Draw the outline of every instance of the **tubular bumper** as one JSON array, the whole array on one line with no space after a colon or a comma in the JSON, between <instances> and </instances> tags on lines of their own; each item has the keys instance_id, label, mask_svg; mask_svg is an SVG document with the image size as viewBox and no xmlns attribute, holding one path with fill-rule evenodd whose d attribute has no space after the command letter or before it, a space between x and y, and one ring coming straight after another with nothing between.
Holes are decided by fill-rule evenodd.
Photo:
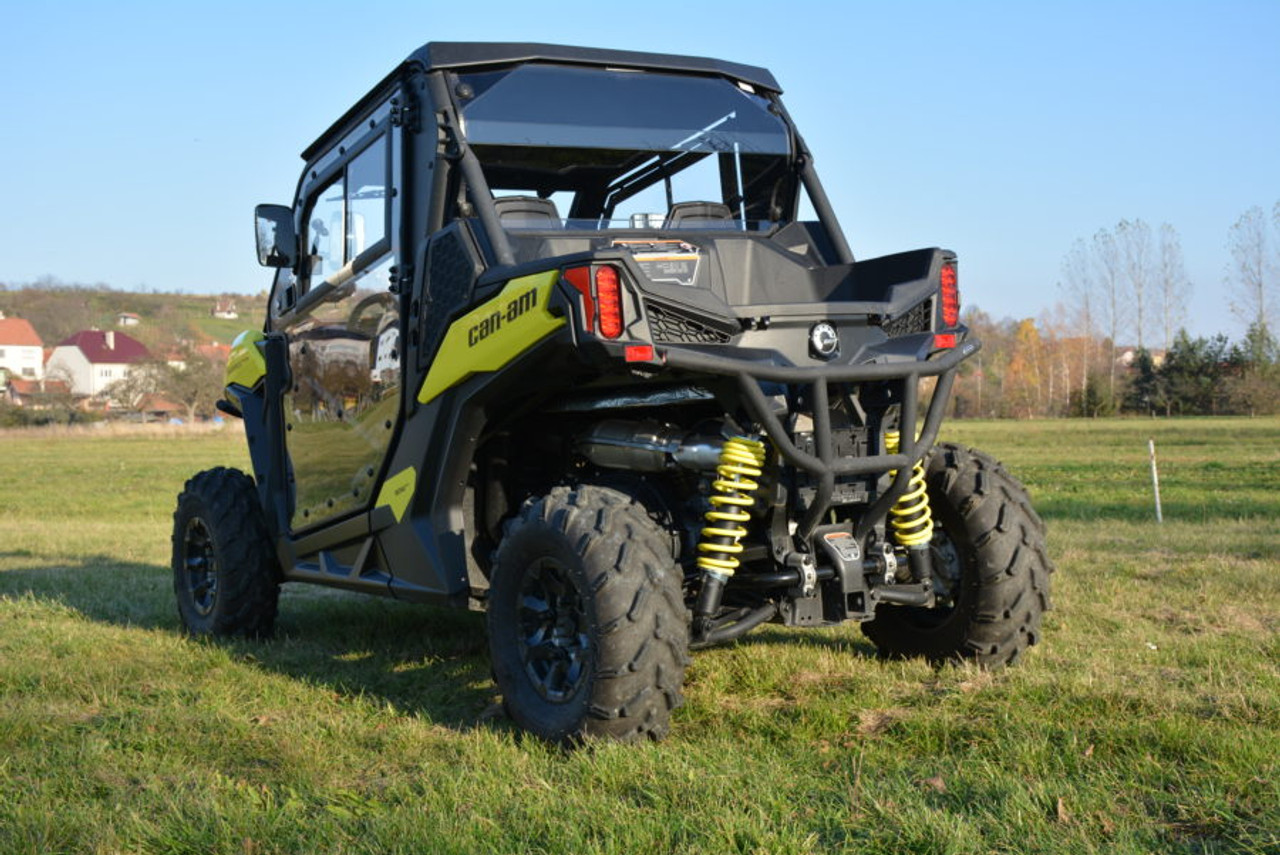
<instances>
[{"instance_id":1,"label":"tubular bumper","mask_svg":"<svg viewBox=\"0 0 1280 855\"><path fill-rule=\"evenodd\" d=\"M971 337L936 359L870 364L835 364L809 367L769 365L751 361L732 359L681 348L667 348L663 356L666 366L688 371L736 377L750 413L761 423L774 446L788 463L813 475L818 483L816 496L796 534L806 542L824 514L828 511L837 475L859 475L898 470L891 487L878 497L860 523L855 534L861 540L875 520L883 517L908 487L912 467L933 447L959 363L980 350L981 342ZM836 457L833 447L829 406L829 383L903 380L900 424L915 425L919 404L918 381L926 376L940 378L930 402L920 437L915 439L911 430L903 430L898 453L857 457ZM812 412L816 456L800 450L770 407L759 385L760 381L812 386Z\"/></svg>"}]
</instances>

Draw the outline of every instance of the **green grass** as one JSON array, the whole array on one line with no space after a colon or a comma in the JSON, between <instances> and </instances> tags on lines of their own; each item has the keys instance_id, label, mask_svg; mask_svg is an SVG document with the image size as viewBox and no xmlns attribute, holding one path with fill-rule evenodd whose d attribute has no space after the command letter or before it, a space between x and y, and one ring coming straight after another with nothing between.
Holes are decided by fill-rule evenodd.
<instances>
[{"instance_id":1,"label":"green grass","mask_svg":"<svg viewBox=\"0 0 1280 855\"><path fill-rule=\"evenodd\" d=\"M229 344L243 330L261 327L258 321L259 315L250 315L246 313L235 319L224 319L203 315L195 317L189 321L189 326L204 336L219 342Z\"/></svg>"},{"instance_id":2,"label":"green grass","mask_svg":"<svg viewBox=\"0 0 1280 855\"><path fill-rule=\"evenodd\" d=\"M276 641L211 644L180 635L167 571L169 514L183 479L197 469L247 459L237 433L83 438L13 433L0 439L0 852L17 853L829 852L1095 852L1276 853L1280 839L1280 419L1176 421L952 423L944 436L991 450L1027 481L1047 522L1058 574L1044 641L1018 666L998 673L877 660L855 625L817 631L759 630L739 644L696 654L670 739L656 746L597 746L567 754L523 737L497 712L480 617L299 586L285 589ZM1157 439L1166 523L1153 523L1146 445Z\"/></svg>"}]
</instances>

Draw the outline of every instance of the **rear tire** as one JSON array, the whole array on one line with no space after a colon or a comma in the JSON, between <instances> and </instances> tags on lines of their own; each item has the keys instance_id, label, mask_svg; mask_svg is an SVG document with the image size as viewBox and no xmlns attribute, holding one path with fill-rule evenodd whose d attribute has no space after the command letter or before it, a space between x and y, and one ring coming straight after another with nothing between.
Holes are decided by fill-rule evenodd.
<instances>
[{"instance_id":1,"label":"rear tire","mask_svg":"<svg viewBox=\"0 0 1280 855\"><path fill-rule=\"evenodd\" d=\"M193 635L268 637L272 632L278 604L280 572L267 531L253 479L240 471L221 467L199 473L187 481L178 499L172 539L172 565L179 615L185 628Z\"/></svg>"},{"instance_id":2,"label":"rear tire","mask_svg":"<svg viewBox=\"0 0 1280 855\"><path fill-rule=\"evenodd\" d=\"M863 624L864 634L888 657L922 657L935 662L968 659L988 668L1010 664L1039 639L1042 613L1050 608L1049 577L1054 568L1045 548L1045 525L1032 508L1027 491L997 460L981 452L946 443L935 446L927 463L927 489L936 527L932 545L934 584L940 605L932 609L881 604L873 621Z\"/></svg>"},{"instance_id":3,"label":"rear tire","mask_svg":"<svg viewBox=\"0 0 1280 855\"><path fill-rule=\"evenodd\" d=\"M508 526L495 558L488 604L488 625L493 671L508 713L521 728L554 743L573 744L594 736L625 741L662 738L668 731L671 712L682 703L681 687L687 662L688 624L682 598L680 572L671 553L671 537L629 495L610 488L588 486L554 488L546 497L528 503Z\"/></svg>"}]
</instances>

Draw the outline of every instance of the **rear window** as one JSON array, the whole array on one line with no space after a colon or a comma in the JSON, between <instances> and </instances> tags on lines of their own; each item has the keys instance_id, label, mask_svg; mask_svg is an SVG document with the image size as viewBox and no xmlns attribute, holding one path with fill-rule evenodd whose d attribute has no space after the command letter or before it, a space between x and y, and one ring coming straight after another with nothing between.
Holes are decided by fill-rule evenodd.
<instances>
[{"instance_id":1,"label":"rear window","mask_svg":"<svg viewBox=\"0 0 1280 855\"><path fill-rule=\"evenodd\" d=\"M740 152L762 154L789 154L791 144L785 123L770 111L770 101L727 79L533 64L502 72L459 75L462 92L470 91L471 97L462 99L466 135L470 143L663 151Z\"/></svg>"}]
</instances>

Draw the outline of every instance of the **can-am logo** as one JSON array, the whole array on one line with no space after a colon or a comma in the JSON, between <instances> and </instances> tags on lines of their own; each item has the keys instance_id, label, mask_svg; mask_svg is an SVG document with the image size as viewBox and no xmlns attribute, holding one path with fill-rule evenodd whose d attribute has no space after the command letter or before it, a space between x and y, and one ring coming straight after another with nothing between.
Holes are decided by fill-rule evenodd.
<instances>
[{"instance_id":1,"label":"can-am logo","mask_svg":"<svg viewBox=\"0 0 1280 855\"><path fill-rule=\"evenodd\" d=\"M822 357L830 357L838 351L839 345L839 339L836 330L830 323L820 322L812 327L810 335L810 344L815 354Z\"/></svg>"},{"instance_id":2,"label":"can-am logo","mask_svg":"<svg viewBox=\"0 0 1280 855\"><path fill-rule=\"evenodd\" d=\"M503 324L512 322L537 305L537 289L532 289L509 301L505 309L497 309L470 327L468 333L468 340L469 346L474 346L500 330Z\"/></svg>"}]
</instances>

